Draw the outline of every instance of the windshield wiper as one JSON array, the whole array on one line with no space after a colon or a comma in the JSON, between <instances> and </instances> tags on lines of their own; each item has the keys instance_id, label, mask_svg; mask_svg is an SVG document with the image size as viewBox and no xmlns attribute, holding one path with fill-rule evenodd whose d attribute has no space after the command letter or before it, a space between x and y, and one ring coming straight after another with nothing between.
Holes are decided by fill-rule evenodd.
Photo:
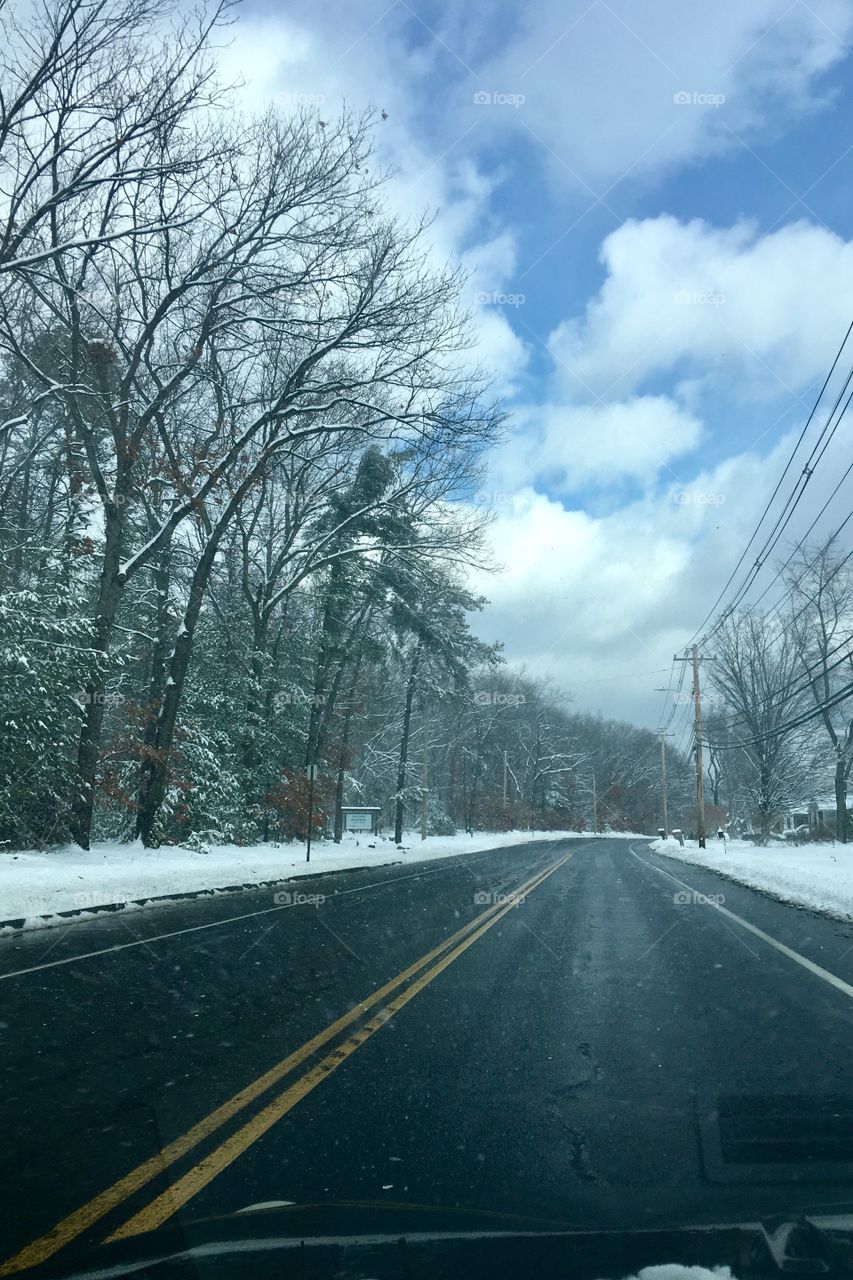
<instances>
[{"instance_id":1,"label":"windshield wiper","mask_svg":"<svg viewBox=\"0 0 853 1280\"><path fill-rule=\"evenodd\" d=\"M843 1234L838 1230L832 1231L833 1218L819 1218L821 1225L813 1219L803 1216L795 1219L777 1218L767 1219L760 1224L769 1252L780 1271L790 1274L823 1275L840 1268L851 1270L851 1220L849 1216L837 1217L838 1229L844 1224Z\"/></svg>"}]
</instances>

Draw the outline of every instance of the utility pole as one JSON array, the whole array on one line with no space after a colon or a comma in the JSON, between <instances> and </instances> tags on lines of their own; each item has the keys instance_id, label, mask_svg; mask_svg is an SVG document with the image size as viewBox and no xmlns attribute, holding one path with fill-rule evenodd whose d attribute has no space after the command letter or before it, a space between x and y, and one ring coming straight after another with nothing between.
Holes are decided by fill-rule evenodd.
<instances>
[{"instance_id":1,"label":"utility pole","mask_svg":"<svg viewBox=\"0 0 853 1280\"><path fill-rule=\"evenodd\" d=\"M702 738L701 697L699 679L699 663L698 646L692 645L693 682L695 713L696 784L698 819L698 828L697 833L699 848L706 848L705 830Z\"/></svg>"},{"instance_id":2,"label":"utility pole","mask_svg":"<svg viewBox=\"0 0 853 1280\"><path fill-rule=\"evenodd\" d=\"M660 738L661 750L661 772L662 804L663 826L666 837L669 831L668 818L668 802L666 768L666 738L674 735L662 729L657 731Z\"/></svg>"},{"instance_id":3,"label":"utility pole","mask_svg":"<svg viewBox=\"0 0 853 1280\"><path fill-rule=\"evenodd\" d=\"M705 830L703 768L702 737L701 696L699 678L699 667L700 659L698 646L693 644L690 657L676 657L675 661L691 661L693 670L693 689L695 720L696 780L697 830L698 844L700 848L706 848Z\"/></svg>"},{"instance_id":4,"label":"utility pole","mask_svg":"<svg viewBox=\"0 0 853 1280\"><path fill-rule=\"evenodd\" d=\"M507 805L507 789L508 763L507 750L504 748L503 757L503 797L502 801L504 811L506 811Z\"/></svg>"},{"instance_id":5,"label":"utility pole","mask_svg":"<svg viewBox=\"0 0 853 1280\"><path fill-rule=\"evenodd\" d=\"M428 791L428 753L425 746L424 751L422 778L421 830L421 839L426 840L428 832L428 803L427 799Z\"/></svg>"},{"instance_id":6,"label":"utility pole","mask_svg":"<svg viewBox=\"0 0 853 1280\"><path fill-rule=\"evenodd\" d=\"M314 785L318 772L318 766L315 764L309 764L306 770L309 782L308 822L306 862L310 862L313 816Z\"/></svg>"},{"instance_id":7,"label":"utility pole","mask_svg":"<svg viewBox=\"0 0 853 1280\"><path fill-rule=\"evenodd\" d=\"M592 787L593 809L593 833L597 835L598 825L597 796L596 787L596 780L594 770L592 772Z\"/></svg>"}]
</instances>

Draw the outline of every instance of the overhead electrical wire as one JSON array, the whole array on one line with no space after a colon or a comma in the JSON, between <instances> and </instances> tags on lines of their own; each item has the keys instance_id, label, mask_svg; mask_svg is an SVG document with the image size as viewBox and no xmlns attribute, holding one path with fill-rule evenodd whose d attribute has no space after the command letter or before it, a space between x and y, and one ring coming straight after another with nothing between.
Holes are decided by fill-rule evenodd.
<instances>
[{"instance_id":1,"label":"overhead electrical wire","mask_svg":"<svg viewBox=\"0 0 853 1280\"><path fill-rule=\"evenodd\" d=\"M783 706L785 702L792 701L813 686L813 674L806 674L805 679L800 685L794 685L789 691L775 690L766 698L758 700L755 704L756 708L763 708L770 710ZM826 663L826 659L845 646L850 646L853 641L853 637L849 636L840 644L829 650L819 664L813 664L805 670L822 676L853 659L853 652L851 648L833 663ZM728 730L740 724L746 724L746 718L741 716L725 725ZM785 694L784 698L774 704L772 700L780 692Z\"/></svg>"},{"instance_id":2,"label":"overhead electrical wire","mask_svg":"<svg viewBox=\"0 0 853 1280\"><path fill-rule=\"evenodd\" d=\"M853 694L853 682L850 682L825 701L817 705L809 711L791 720L764 733L730 743L712 743L715 750L732 750L756 744L765 740L779 736L805 724L823 714L825 710L831 709L848 698Z\"/></svg>"},{"instance_id":3,"label":"overhead electrical wire","mask_svg":"<svg viewBox=\"0 0 853 1280\"><path fill-rule=\"evenodd\" d=\"M815 453L829 425L828 420L804 467L796 484L776 522L758 554L745 580L710 632L703 636L703 643L711 640L721 629L725 622L742 602L772 552L776 547L802 498L816 468L823 457L849 406L853 395L852 390L819 455L815 458ZM853 377L853 366L845 382L845 389ZM777 570L769 586L781 576L781 570ZM803 545L801 538L796 547Z\"/></svg>"},{"instance_id":4,"label":"overhead electrical wire","mask_svg":"<svg viewBox=\"0 0 853 1280\"><path fill-rule=\"evenodd\" d=\"M680 668L678 685L674 695L668 718L660 727L663 732L667 731L671 725L682 688L684 680L685 668L683 663ZM672 688L672 681L676 665L675 659L673 659L667 692L664 705L664 710Z\"/></svg>"},{"instance_id":5,"label":"overhead electrical wire","mask_svg":"<svg viewBox=\"0 0 853 1280\"><path fill-rule=\"evenodd\" d=\"M792 452L755 528L729 577L690 642L694 643L701 634L704 641L715 634L743 597L763 564L769 543L778 532L777 541L790 519L815 468L810 464L828 429L840 401L853 378L853 364L845 380L841 390L795 486L750 570L746 582L736 594L735 602L728 605L710 633L703 632L706 625L715 615L746 559L750 548L757 539L817 413L826 390L835 372L853 330L853 321L851 321ZM831 440L850 401L849 397L845 407L828 437Z\"/></svg>"}]
</instances>

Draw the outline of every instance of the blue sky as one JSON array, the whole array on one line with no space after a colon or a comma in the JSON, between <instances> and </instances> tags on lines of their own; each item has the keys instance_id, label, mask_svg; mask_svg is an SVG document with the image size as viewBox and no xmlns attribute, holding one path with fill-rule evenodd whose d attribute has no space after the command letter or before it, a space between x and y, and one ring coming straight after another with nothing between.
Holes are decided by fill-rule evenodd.
<instances>
[{"instance_id":1,"label":"blue sky","mask_svg":"<svg viewBox=\"0 0 853 1280\"><path fill-rule=\"evenodd\" d=\"M435 252L465 263L483 363L492 368L511 415L511 438L491 456L486 500L496 512L492 544L505 572L478 584L492 602L476 626L487 639L504 639L508 658L572 691L579 706L655 725L662 704L653 675L689 637L729 575L786 460L853 312L853 101L850 72L853 4L836 0L756 0L690 7L681 0L544 0L531 4L425 4L417 0L295 3L286 8L250 2L241 9L223 63L244 79L247 106L315 100L326 114L347 103L388 112L376 129L380 157L396 169L388 200L406 215L435 210ZM853 434L841 430L804 504L802 530L853 453ZM845 515L842 493L826 519Z\"/></svg>"}]
</instances>

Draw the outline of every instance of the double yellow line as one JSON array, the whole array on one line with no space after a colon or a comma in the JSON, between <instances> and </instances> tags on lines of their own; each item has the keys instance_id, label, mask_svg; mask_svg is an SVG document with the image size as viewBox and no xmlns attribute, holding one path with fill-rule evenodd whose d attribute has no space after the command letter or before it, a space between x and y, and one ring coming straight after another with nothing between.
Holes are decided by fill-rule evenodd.
<instances>
[{"instance_id":1,"label":"double yellow line","mask_svg":"<svg viewBox=\"0 0 853 1280\"><path fill-rule=\"evenodd\" d=\"M197 1164L105 1238L109 1241L119 1240L157 1228L217 1176L334 1071L391 1018L515 906L519 898L533 891L572 857L570 852L507 895L508 902L498 902L431 950L254 1081L160 1151L0 1265L0 1278L43 1262L114 1210L341 1034L375 1008L373 1016L316 1063Z\"/></svg>"}]
</instances>

